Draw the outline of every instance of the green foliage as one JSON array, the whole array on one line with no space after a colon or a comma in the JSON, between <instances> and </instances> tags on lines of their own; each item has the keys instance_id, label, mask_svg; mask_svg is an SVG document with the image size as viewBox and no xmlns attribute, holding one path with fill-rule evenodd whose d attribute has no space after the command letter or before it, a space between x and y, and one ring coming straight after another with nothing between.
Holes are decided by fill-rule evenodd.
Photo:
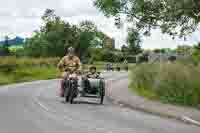
<instances>
[{"instance_id":1,"label":"green foliage","mask_svg":"<svg viewBox=\"0 0 200 133\"><path fill-rule=\"evenodd\" d=\"M103 53L103 57L102 57L104 61L110 62L114 62L114 56L113 52L108 49L105 49L101 52Z\"/></svg>"},{"instance_id":2,"label":"green foliage","mask_svg":"<svg viewBox=\"0 0 200 133\"><path fill-rule=\"evenodd\" d=\"M176 50L177 53L183 55L191 55L192 51L192 47L187 45L180 45L182 46L178 46Z\"/></svg>"},{"instance_id":3,"label":"green foliage","mask_svg":"<svg viewBox=\"0 0 200 133\"><path fill-rule=\"evenodd\" d=\"M196 0L95 0L94 5L99 9L107 16L113 16L117 17L121 14L125 14L127 19L131 24L132 22L132 27L135 27L145 35L150 35L151 30L156 28L160 28L163 33L166 33L172 36L178 36L182 37L186 36L190 33L194 32L197 28L199 24L200 20L200 11L199 7L200 5L200 1Z\"/></svg>"},{"instance_id":4,"label":"green foliage","mask_svg":"<svg viewBox=\"0 0 200 133\"><path fill-rule=\"evenodd\" d=\"M173 53L178 52L174 50L169 48L162 48L160 49L154 49L153 52L158 53Z\"/></svg>"},{"instance_id":5,"label":"green foliage","mask_svg":"<svg viewBox=\"0 0 200 133\"><path fill-rule=\"evenodd\" d=\"M0 53L4 55L9 55L10 54L9 47L5 45L1 46L0 47Z\"/></svg>"},{"instance_id":6,"label":"green foliage","mask_svg":"<svg viewBox=\"0 0 200 133\"><path fill-rule=\"evenodd\" d=\"M187 65L180 63L158 63L156 64L142 64L137 66L132 69L131 80L131 87L135 90L140 94L149 98L154 99L159 99L164 102L175 104L187 105L192 106L198 106L200 103L200 84L199 79L200 81L200 75L199 66L195 66L191 64L187 64Z\"/></svg>"},{"instance_id":7,"label":"green foliage","mask_svg":"<svg viewBox=\"0 0 200 133\"><path fill-rule=\"evenodd\" d=\"M0 60L0 85L7 84L22 82L38 80L51 79L56 78L58 74L58 72L56 66L59 60L59 58L27 58L5 57L1 57Z\"/></svg>"},{"instance_id":8,"label":"green foliage","mask_svg":"<svg viewBox=\"0 0 200 133\"><path fill-rule=\"evenodd\" d=\"M100 48L94 48L90 50L91 58L93 61L102 61L103 59L102 60L103 55L102 50L104 49Z\"/></svg>"},{"instance_id":9,"label":"green foliage","mask_svg":"<svg viewBox=\"0 0 200 133\"><path fill-rule=\"evenodd\" d=\"M96 0L94 4L96 4L94 5L101 9L106 16L115 15L120 11L120 1L118 0Z\"/></svg>"},{"instance_id":10,"label":"green foliage","mask_svg":"<svg viewBox=\"0 0 200 133\"><path fill-rule=\"evenodd\" d=\"M132 87L139 89L151 89L151 90L153 89L154 79L158 72L157 73L158 67L158 65L156 64L140 64L142 65L138 65L133 68L131 72L131 79L132 85L135 85ZM148 69L146 68L149 67Z\"/></svg>"},{"instance_id":11,"label":"green foliage","mask_svg":"<svg viewBox=\"0 0 200 133\"><path fill-rule=\"evenodd\" d=\"M112 49L112 51L109 49L104 47L105 40L107 36L102 32L98 30L96 26L93 22L89 21L84 21L77 25L72 25L67 22L63 21L60 17L56 15L54 10L50 9L47 9L42 17L44 23L40 30L36 31L35 32L33 37L27 40L22 49L17 49L11 50L12 55L17 56L42 57L46 58L47 57L62 57L67 53L67 48L71 46L75 48L76 55L78 55L83 63L93 62L97 61L101 61L120 62L123 57L122 53L116 49ZM139 45L140 40L139 35L135 32L131 32L129 40L128 53L126 53L126 57L129 54L137 54L141 49Z\"/></svg>"},{"instance_id":12,"label":"green foliage","mask_svg":"<svg viewBox=\"0 0 200 133\"><path fill-rule=\"evenodd\" d=\"M128 53L132 55L136 55L142 52L141 45L140 47L141 39L141 38L138 32L139 31L137 31L134 29L129 29L127 41L128 45Z\"/></svg>"},{"instance_id":13,"label":"green foliage","mask_svg":"<svg viewBox=\"0 0 200 133\"><path fill-rule=\"evenodd\" d=\"M11 46L9 47L10 55L20 57L25 55L25 51L23 46L22 45L18 45L16 46Z\"/></svg>"},{"instance_id":14,"label":"green foliage","mask_svg":"<svg viewBox=\"0 0 200 133\"><path fill-rule=\"evenodd\" d=\"M136 62L135 59L135 57L134 56L142 52L142 49L140 45L141 43L141 38L139 34L135 29L131 28L130 28L128 33L127 42L128 45L126 46L127 45L122 45L121 50L121 51L123 55L123 59L127 59L130 62Z\"/></svg>"},{"instance_id":15,"label":"green foliage","mask_svg":"<svg viewBox=\"0 0 200 133\"><path fill-rule=\"evenodd\" d=\"M22 82L38 80L42 80L51 79L57 78L59 75L59 73L56 67L60 59L61 58L31 58L23 57L25 58L7 57L1 57L0 60L0 85L15 83ZM96 67L97 67L98 71L102 69L104 69L105 63L103 62L97 62L99 63L93 62ZM88 70L91 65L84 64L83 67L84 69Z\"/></svg>"},{"instance_id":16,"label":"green foliage","mask_svg":"<svg viewBox=\"0 0 200 133\"><path fill-rule=\"evenodd\" d=\"M198 44L194 46L194 49L200 51L200 41Z\"/></svg>"},{"instance_id":17,"label":"green foliage","mask_svg":"<svg viewBox=\"0 0 200 133\"><path fill-rule=\"evenodd\" d=\"M198 65L200 61L200 43L198 43L198 44L194 46L192 53L192 59L195 65L196 63Z\"/></svg>"},{"instance_id":18,"label":"green foliage","mask_svg":"<svg viewBox=\"0 0 200 133\"><path fill-rule=\"evenodd\" d=\"M25 45L25 50L27 55L35 57L46 57L50 56L53 57L60 56L64 56L66 52L66 48L70 46L71 45L75 45L75 43L73 40L75 39L73 35L74 35L76 31L75 27L72 26L67 23L62 22L64 21L58 20L52 20L54 21L50 21L46 22L45 26L41 28L41 31L35 33L35 36L28 40Z\"/></svg>"},{"instance_id":19,"label":"green foliage","mask_svg":"<svg viewBox=\"0 0 200 133\"><path fill-rule=\"evenodd\" d=\"M128 53L128 47L126 45L122 45L121 50L122 53Z\"/></svg>"},{"instance_id":20,"label":"green foliage","mask_svg":"<svg viewBox=\"0 0 200 133\"><path fill-rule=\"evenodd\" d=\"M66 54L67 50L67 48L71 46L75 48L76 55L78 55L83 63L85 63L104 60L105 61L110 61L115 62L119 60L118 56L119 57L121 58L121 52L115 53L117 49L113 49L113 51L107 50L107 49L103 47L105 42L106 35L102 32L97 29L96 25L92 22L87 20L82 22L78 25L72 25L67 22L63 21L60 17L56 15L54 10L50 9L47 9L42 17L42 19L44 23L42 27L41 27L39 31L35 31L34 36L26 41L26 42L23 49L18 49L12 50L12 55L17 56L19 56L42 57L46 58L47 57L62 57Z\"/></svg>"},{"instance_id":21,"label":"green foliage","mask_svg":"<svg viewBox=\"0 0 200 133\"><path fill-rule=\"evenodd\" d=\"M82 59L86 58L90 58L90 56L89 51L90 47L97 47L97 45L103 45L101 44L97 44L97 42L95 42L95 38L98 37L101 39L103 35L102 36L103 33L97 30L97 28L92 21L84 21L79 24L81 25L71 25L67 22L62 21L60 17L56 15L54 10L48 9L47 9L42 17L42 19L44 22L44 26L41 27L40 31L36 31L34 36L26 42L24 49L25 49L25 54L29 56L38 57L61 57L65 55L67 51L66 52L67 48L71 46L75 48L76 52L77 55Z\"/></svg>"},{"instance_id":22,"label":"green foliage","mask_svg":"<svg viewBox=\"0 0 200 133\"><path fill-rule=\"evenodd\" d=\"M111 51L110 49L102 49L101 53L102 55L102 60L108 62L121 62L123 58L123 55L120 51L114 50Z\"/></svg>"},{"instance_id":23,"label":"green foliage","mask_svg":"<svg viewBox=\"0 0 200 133\"><path fill-rule=\"evenodd\" d=\"M95 38L96 36L97 28L92 22L88 21L84 21L80 23L80 28L79 41L76 47L77 52L80 58L81 57L88 57L89 55L89 48L92 47L97 47L96 46L95 42L94 44L93 42L93 46L92 46L92 42Z\"/></svg>"},{"instance_id":24,"label":"green foliage","mask_svg":"<svg viewBox=\"0 0 200 133\"><path fill-rule=\"evenodd\" d=\"M129 63L136 63L136 56L127 56L126 59L128 62Z\"/></svg>"}]
</instances>

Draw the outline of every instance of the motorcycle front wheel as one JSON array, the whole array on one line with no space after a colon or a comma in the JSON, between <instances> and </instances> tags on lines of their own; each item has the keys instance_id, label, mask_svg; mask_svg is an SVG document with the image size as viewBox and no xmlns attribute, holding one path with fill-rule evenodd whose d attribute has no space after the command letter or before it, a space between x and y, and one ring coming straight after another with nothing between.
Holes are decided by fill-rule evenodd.
<instances>
[{"instance_id":1,"label":"motorcycle front wheel","mask_svg":"<svg viewBox=\"0 0 200 133\"><path fill-rule=\"evenodd\" d=\"M74 99L77 97L78 93L78 88L77 84L78 84L76 81L75 83L71 83L71 89L69 99L70 103L73 104L74 103Z\"/></svg>"}]
</instances>

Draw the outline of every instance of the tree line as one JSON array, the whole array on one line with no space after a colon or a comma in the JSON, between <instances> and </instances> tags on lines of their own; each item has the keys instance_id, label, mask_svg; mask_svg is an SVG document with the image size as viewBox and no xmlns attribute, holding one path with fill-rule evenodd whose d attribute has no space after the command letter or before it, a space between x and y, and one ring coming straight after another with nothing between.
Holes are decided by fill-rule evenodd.
<instances>
[{"instance_id":1,"label":"tree line","mask_svg":"<svg viewBox=\"0 0 200 133\"><path fill-rule=\"evenodd\" d=\"M127 39L127 45L123 45L122 49L113 48L107 45L106 38L110 38L107 35L100 31L94 23L90 21L86 20L81 22L77 25L70 24L70 23L63 20L58 16L56 15L54 10L50 9L46 9L46 10L41 18L43 23L39 30L35 31L34 32L32 37L26 40L25 44L23 49L19 49L12 53L10 53L19 56L42 57L61 57L65 55L67 51L67 48L71 46L75 48L76 54L80 57L83 62L89 62L91 63L95 61L100 61L119 62L125 59L127 54L135 55L142 51L140 45L141 40L138 39L138 34L134 32L130 33ZM7 47L7 45L4 46Z\"/></svg>"}]
</instances>

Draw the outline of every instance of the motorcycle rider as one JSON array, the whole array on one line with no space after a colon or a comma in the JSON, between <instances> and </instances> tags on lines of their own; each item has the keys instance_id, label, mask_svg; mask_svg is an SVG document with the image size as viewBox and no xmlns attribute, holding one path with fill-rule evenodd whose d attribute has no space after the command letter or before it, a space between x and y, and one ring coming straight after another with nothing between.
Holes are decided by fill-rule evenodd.
<instances>
[{"instance_id":1,"label":"motorcycle rider","mask_svg":"<svg viewBox=\"0 0 200 133\"><path fill-rule=\"evenodd\" d=\"M60 97L64 97L64 87L65 81L68 77L70 73L80 72L81 70L81 63L79 57L75 55L75 51L73 47L70 47L69 46L68 51L67 55L63 57L60 61L57 66L60 72L61 72L61 76L62 80L61 78L60 88L59 95Z\"/></svg>"},{"instance_id":2,"label":"motorcycle rider","mask_svg":"<svg viewBox=\"0 0 200 133\"><path fill-rule=\"evenodd\" d=\"M125 70L128 71L128 61L125 59L123 63L124 65Z\"/></svg>"},{"instance_id":3,"label":"motorcycle rider","mask_svg":"<svg viewBox=\"0 0 200 133\"><path fill-rule=\"evenodd\" d=\"M96 67L95 66L91 66L89 70L89 73L86 74L86 77L89 78L99 78L100 75L99 74L96 70Z\"/></svg>"},{"instance_id":4,"label":"motorcycle rider","mask_svg":"<svg viewBox=\"0 0 200 133\"><path fill-rule=\"evenodd\" d=\"M97 79L95 78L100 78L100 74L96 71L96 67L95 66L91 66L89 69L89 71L83 78L82 76L83 80L83 85L84 89L86 92L93 91L92 89L91 91L91 88L90 83L88 79L90 78Z\"/></svg>"}]
</instances>

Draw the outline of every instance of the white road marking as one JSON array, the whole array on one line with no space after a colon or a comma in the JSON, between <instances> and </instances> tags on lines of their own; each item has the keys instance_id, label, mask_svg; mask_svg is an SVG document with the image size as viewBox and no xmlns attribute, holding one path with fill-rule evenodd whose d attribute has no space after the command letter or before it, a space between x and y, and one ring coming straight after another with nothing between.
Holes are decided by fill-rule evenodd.
<instances>
[{"instance_id":1,"label":"white road marking","mask_svg":"<svg viewBox=\"0 0 200 133\"><path fill-rule=\"evenodd\" d=\"M185 116L182 116L181 118L183 121L188 122L194 124L198 126L200 126L200 122L194 120L189 117Z\"/></svg>"},{"instance_id":2,"label":"white road marking","mask_svg":"<svg viewBox=\"0 0 200 133\"><path fill-rule=\"evenodd\" d=\"M44 105L40 102L39 101L36 97L35 101L38 105L46 111L49 112L51 110L49 108Z\"/></svg>"}]
</instances>

